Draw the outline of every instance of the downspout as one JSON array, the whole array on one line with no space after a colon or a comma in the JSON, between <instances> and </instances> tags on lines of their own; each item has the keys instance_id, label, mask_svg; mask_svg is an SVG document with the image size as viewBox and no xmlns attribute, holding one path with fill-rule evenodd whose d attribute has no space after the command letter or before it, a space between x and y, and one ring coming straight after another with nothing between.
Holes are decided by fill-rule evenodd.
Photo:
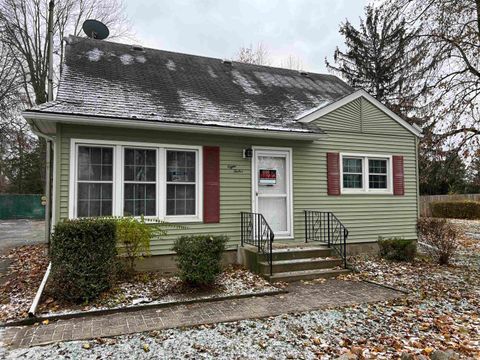
<instances>
[{"instance_id":1,"label":"downspout","mask_svg":"<svg viewBox=\"0 0 480 360\"><path fill-rule=\"evenodd\" d=\"M46 168L45 191L46 202L45 211L45 239L48 245L48 251L50 254L50 245L51 223L51 164L51 150L52 140L46 140Z\"/></svg>"}]
</instances>

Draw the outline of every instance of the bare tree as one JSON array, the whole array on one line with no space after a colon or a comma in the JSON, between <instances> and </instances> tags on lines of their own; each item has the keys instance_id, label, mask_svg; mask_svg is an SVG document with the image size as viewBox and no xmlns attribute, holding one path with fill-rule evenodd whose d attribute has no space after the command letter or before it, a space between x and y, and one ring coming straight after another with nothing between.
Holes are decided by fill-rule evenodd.
<instances>
[{"instance_id":1,"label":"bare tree","mask_svg":"<svg viewBox=\"0 0 480 360\"><path fill-rule=\"evenodd\" d=\"M3 191L30 192L41 192L44 175L44 159L45 143L31 133L29 127L20 115L20 111L26 106L47 102L48 46L48 14L49 0L0 0L0 96L4 95L0 100L0 109L5 110L0 113L0 183ZM129 31L129 23L125 15L125 6L123 0L56 0L53 25L54 37L53 51L55 72L54 81L58 84L65 52L63 38L68 35L81 35L81 28L84 20L91 18L99 20L108 25L112 38L124 37Z\"/></svg>"},{"instance_id":2,"label":"bare tree","mask_svg":"<svg viewBox=\"0 0 480 360\"><path fill-rule=\"evenodd\" d=\"M40 104L47 101L46 90L48 63L47 45L48 35L48 0L0 0L0 41L10 49L21 66L21 73L23 78L24 90L31 106L33 103ZM57 73L61 72L61 66L64 55L63 37L69 34L80 35L83 21L89 18L94 18L103 22L110 27L112 34L117 37L125 35L128 30L128 23L124 13L124 4L122 0L106 0L102 1L88 0L59 0L55 2L54 41L54 53L56 57Z\"/></svg>"},{"instance_id":3,"label":"bare tree","mask_svg":"<svg viewBox=\"0 0 480 360\"><path fill-rule=\"evenodd\" d=\"M238 51L235 57L236 61L258 65L270 65L271 61L268 50L260 41L254 48L252 44L248 47L242 46Z\"/></svg>"},{"instance_id":4,"label":"bare tree","mask_svg":"<svg viewBox=\"0 0 480 360\"><path fill-rule=\"evenodd\" d=\"M284 60L280 61L280 67L288 69L300 71L300 70L304 69L304 65L302 60L297 56L291 55L290 55Z\"/></svg>"},{"instance_id":5,"label":"bare tree","mask_svg":"<svg viewBox=\"0 0 480 360\"><path fill-rule=\"evenodd\" d=\"M18 97L22 82L21 71L21 66L10 49L0 42L0 118L3 118L8 112L11 107Z\"/></svg>"},{"instance_id":6,"label":"bare tree","mask_svg":"<svg viewBox=\"0 0 480 360\"><path fill-rule=\"evenodd\" d=\"M450 145L466 150L468 155L468 148L472 150L479 145L480 129L480 0L444 0L440 1L432 0L389 0L386 5L399 9L405 18L408 26L420 28L417 38L419 42L426 42L428 46L416 49L425 53L421 71L421 96L419 104L424 111L431 114L428 128L437 134L436 139L438 143L450 139Z\"/></svg>"}]
</instances>

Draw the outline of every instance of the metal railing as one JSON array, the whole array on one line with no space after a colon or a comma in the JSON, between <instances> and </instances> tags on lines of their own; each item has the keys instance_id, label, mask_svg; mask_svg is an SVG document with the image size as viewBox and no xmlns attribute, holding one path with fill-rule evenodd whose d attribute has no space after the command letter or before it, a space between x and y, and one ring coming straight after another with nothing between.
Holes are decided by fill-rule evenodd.
<instances>
[{"instance_id":1,"label":"metal railing","mask_svg":"<svg viewBox=\"0 0 480 360\"><path fill-rule=\"evenodd\" d=\"M273 249L274 234L272 230L262 214L249 212L241 212L241 245L242 247L247 244L257 247L258 251L264 254L269 265L270 269L270 275L272 275L273 260L272 247Z\"/></svg>"},{"instance_id":2,"label":"metal railing","mask_svg":"<svg viewBox=\"0 0 480 360\"><path fill-rule=\"evenodd\" d=\"M346 242L349 234L348 230L338 218L331 212L325 212L313 210L304 210L305 218L305 242L314 241L323 243L332 248L342 260L345 268L347 267Z\"/></svg>"}]
</instances>

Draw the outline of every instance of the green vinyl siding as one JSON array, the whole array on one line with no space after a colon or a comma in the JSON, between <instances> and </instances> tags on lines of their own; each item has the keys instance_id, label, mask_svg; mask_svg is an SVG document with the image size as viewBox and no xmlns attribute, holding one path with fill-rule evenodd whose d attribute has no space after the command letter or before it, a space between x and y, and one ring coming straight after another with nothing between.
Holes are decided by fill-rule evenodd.
<instances>
[{"instance_id":1,"label":"green vinyl siding","mask_svg":"<svg viewBox=\"0 0 480 360\"><path fill-rule=\"evenodd\" d=\"M362 126L362 131L366 133L373 133L385 135L413 136L409 131L386 115L384 112L367 100L362 98L361 110Z\"/></svg>"},{"instance_id":2,"label":"green vinyl siding","mask_svg":"<svg viewBox=\"0 0 480 360\"><path fill-rule=\"evenodd\" d=\"M357 132L361 131L362 121L361 116L362 112L361 111L362 99L358 98L346 104L340 108L327 114L317 121L320 128L326 131L333 130L348 131Z\"/></svg>"},{"instance_id":3,"label":"green vinyl siding","mask_svg":"<svg viewBox=\"0 0 480 360\"><path fill-rule=\"evenodd\" d=\"M411 137L415 136L388 116L380 109L365 98L358 98L325 115L316 121L319 127L327 131L335 131L358 132L371 134L388 135L394 135Z\"/></svg>"},{"instance_id":4,"label":"green vinyl siding","mask_svg":"<svg viewBox=\"0 0 480 360\"><path fill-rule=\"evenodd\" d=\"M292 148L294 237L296 241L304 241L303 209L314 209L334 212L350 231L349 242L375 242L379 236L400 236L411 239L416 239L415 227L417 215L416 137L387 116L371 110L365 112L365 106L359 102L348 104L318 120L318 124L327 131L327 137L314 141L299 141L253 138L235 136L209 136L186 133L72 125L57 125L58 154L56 158L57 174L56 195L56 221L68 217L70 140L73 138L156 143L163 144L220 146L220 224L186 223L188 230L169 231L169 238L152 241L152 254L169 254L175 237L185 233L208 234L227 234L230 238L229 247L234 248L240 243L240 211L251 211L251 160L242 158L242 149L253 146L287 147ZM372 154L403 155L405 171L405 196L362 194L334 196L327 196L326 152L354 152ZM363 133L358 119L362 118L365 125L367 114L372 114L378 127ZM338 118L342 125L337 131L334 120ZM322 122L328 117L328 122Z\"/></svg>"}]
</instances>

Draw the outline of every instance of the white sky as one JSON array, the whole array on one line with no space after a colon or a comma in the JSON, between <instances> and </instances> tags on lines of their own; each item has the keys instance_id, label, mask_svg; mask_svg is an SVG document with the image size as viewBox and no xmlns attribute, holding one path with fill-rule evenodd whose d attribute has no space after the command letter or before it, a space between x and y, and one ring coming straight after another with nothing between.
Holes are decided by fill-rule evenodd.
<instances>
[{"instance_id":1,"label":"white sky","mask_svg":"<svg viewBox=\"0 0 480 360\"><path fill-rule=\"evenodd\" d=\"M304 69L317 72L326 72L324 59L327 55L331 61L336 46L342 47L343 39L338 32L339 24L347 19L357 25L368 0L148 0L127 0L127 13L131 20L135 40L144 46L173 51L222 58L233 58L240 47L261 42L268 50L274 65L278 65L290 55L300 58Z\"/></svg>"}]
</instances>

